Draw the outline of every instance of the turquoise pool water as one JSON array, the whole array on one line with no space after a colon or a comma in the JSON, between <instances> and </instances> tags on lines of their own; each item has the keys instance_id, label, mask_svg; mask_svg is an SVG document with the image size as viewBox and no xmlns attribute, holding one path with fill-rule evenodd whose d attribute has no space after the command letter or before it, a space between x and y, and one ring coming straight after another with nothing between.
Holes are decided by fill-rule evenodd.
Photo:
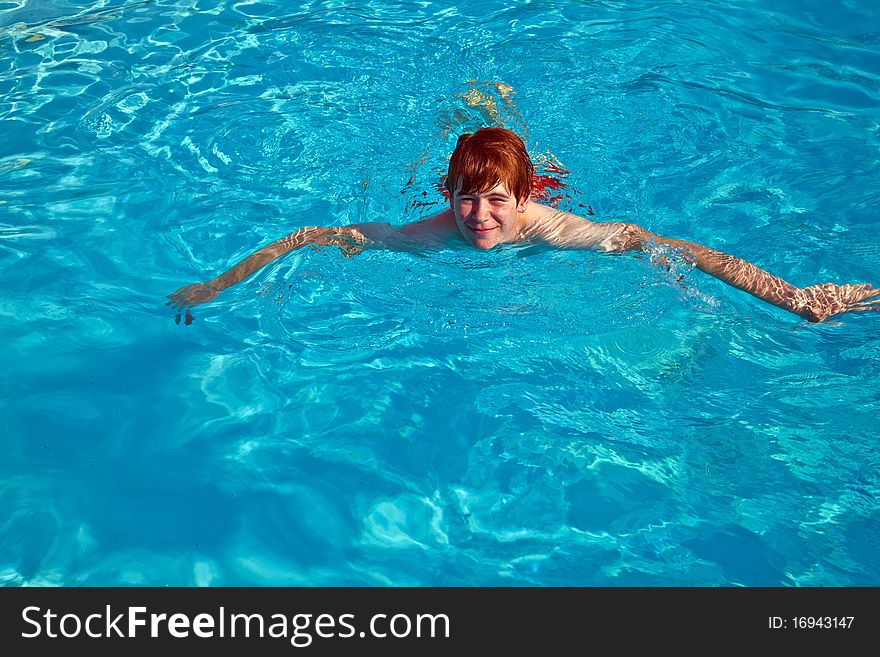
<instances>
[{"instance_id":1,"label":"turquoise pool water","mask_svg":"<svg viewBox=\"0 0 880 657\"><path fill-rule=\"evenodd\" d=\"M342 225L363 220L411 221L443 206L436 185L457 134L499 120L523 134L536 159L556 163L561 207L703 243L752 261L795 284L879 282L880 19L872 2L477 2L455 3L153 1L116 5L76 1L5 0L0 5L0 325L4 348L0 406L0 582L6 585L880 585L879 315L844 315L814 326L704 275L684 269L681 282L643 259L581 252L447 251L427 255L369 252L348 260L332 250L293 252L194 312L193 324L175 323L163 297L184 284L212 277L253 250L305 224Z\"/></svg>"}]
</instances>

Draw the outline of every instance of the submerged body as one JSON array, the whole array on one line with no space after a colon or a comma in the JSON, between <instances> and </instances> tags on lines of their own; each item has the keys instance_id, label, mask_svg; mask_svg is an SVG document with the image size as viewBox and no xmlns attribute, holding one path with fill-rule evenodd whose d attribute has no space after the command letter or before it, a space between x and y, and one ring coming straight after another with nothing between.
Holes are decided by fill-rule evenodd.
<instances>
[{"instance_id":1,"label":"submerged body","mask_svg":"<svg viewBox=\"0 0 880 657\"><path fill-rule=\"evenodd\" d=\"M655 235L635 224L619 222L595 222L580 216L560 211L530 200L533 169L522 141L515 134L500 128L484 128L471 135L462 135L451 158L447 179L450 207L426 219L399 226L378 222L355 224L344 227L308 227L300 229L254 253L211 281L185 286L169 296L169 305L189 307L208 301L224 289L242 280L281 255L301 247L335 245L348 257L369 248L399 250L431 250L463 242L479 250L489 250L500 244L537 243L557 248L589 250L614 253L649 249L659 243L676 248L699 269L735 287L814 322L843 312L880 309L880 289L868 284L837 285L829 283L799 288L743 260L692 242Z\"/></svg>"}]
</instances>

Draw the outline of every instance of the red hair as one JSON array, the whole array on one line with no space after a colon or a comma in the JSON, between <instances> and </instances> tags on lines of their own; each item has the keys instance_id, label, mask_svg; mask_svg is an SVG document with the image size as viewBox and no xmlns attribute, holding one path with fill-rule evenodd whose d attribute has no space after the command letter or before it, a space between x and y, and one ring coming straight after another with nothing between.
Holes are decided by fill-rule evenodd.
<instances>
[{"instance_id":1,"label":"red hair","mask_svg":"<svg viewBox=\"0 0 880 657\"><path fill-rule=\"evenodd\" d=\"M519 201L530 196L534 173L534 168L521 138L511 131L501 128L482 128L471 134L464 134L459 137L456 147L451 157L445 184L451 198L455 191L459 189L463 192L484 192L501 183L505 184L512 195Z\"/></svg>"}]
</instances>

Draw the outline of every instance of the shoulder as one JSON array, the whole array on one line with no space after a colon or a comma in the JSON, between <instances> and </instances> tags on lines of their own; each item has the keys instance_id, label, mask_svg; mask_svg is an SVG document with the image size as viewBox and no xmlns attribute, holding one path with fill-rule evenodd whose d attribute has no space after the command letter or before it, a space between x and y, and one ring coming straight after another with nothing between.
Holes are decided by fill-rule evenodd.
<instances>
[{"instance_id":1,"label":"shoulder","mask_svg":"<svg viewBox=\"0 0 880 657\"><path fill-rule=\"evenodd\" d=\"M559 248L585 249L601 251L614 251L619 250L618 240L628 224L620 222L597 222L575 214L561 211L531 201L526 211L523 232L523 239L532 239L541 241Z\"/></svg>"},{"instance_id":2,"label":"shoulder","mask_svg":"<svg viewBox=\"0 0 880 657\"><path fill-rule=\"evenodd\" d=\"M421 238L426 238L443 236L456 230L454 215L451 209L448 208L427 218L406 224L401 227L401 230L405 236L416 239Z\"/></svg>"}]
</instances>

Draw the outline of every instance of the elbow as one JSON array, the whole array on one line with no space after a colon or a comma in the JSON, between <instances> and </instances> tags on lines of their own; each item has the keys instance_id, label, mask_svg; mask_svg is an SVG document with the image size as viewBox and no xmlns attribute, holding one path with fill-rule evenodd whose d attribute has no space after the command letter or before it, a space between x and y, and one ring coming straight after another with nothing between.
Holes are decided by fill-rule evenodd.
<instances>
[{"instance_id":1,"label":"elbow","mask_svg":"<svg viewBox=\"0 0 880 657\"><path fill-rule=\"evenodd\" d=\"M621 253L641 249L643 245L653 234L635 224L625 223L622 229L614 239L611 245L611 251Z\"/></svg>"}]
</instances>

